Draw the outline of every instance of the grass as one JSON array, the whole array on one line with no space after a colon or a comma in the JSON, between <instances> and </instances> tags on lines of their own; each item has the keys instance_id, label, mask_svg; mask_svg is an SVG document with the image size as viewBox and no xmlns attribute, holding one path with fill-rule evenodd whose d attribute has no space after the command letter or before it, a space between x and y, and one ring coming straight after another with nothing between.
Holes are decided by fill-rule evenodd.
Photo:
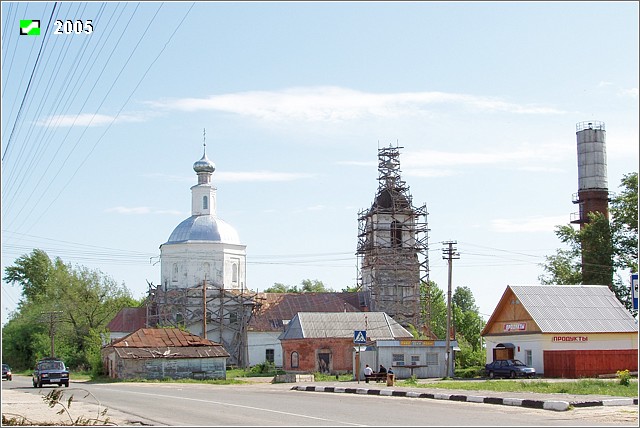
<instances>
[{"instance_id":1,"label":"grass","mask_svg":"<svg viewBox=\"0 0 640 428\"><path fill-rule=\"evenodd\" d=\"M638 379L631 380L629 386L621 385L617 380L583 379L575 381L559 381L550 382L543 380L523 381L501 380L469 381L452 381L448 380L425 383L417 383L409 380L403 381L397 381L397 386L409 386L421 388L434 388L468 390L478 390L504 392L562 393L576 395L605 395L634 398L638 396Z\"/></svg>"}]
</instances>

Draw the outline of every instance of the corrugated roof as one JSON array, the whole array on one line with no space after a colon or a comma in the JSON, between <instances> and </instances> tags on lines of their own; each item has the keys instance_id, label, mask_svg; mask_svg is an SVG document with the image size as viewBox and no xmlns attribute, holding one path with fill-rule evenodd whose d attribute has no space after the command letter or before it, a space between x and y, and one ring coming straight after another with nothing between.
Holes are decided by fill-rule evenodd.
<instances>
[{"instance_id":1,"label":"corrugated roof","mask_svg":"<svg viewBox=\"0 0 640 428\"><path fill-rule=\"evenodd\" d=\"M124 355L128 355L132 358L139 358L143 356L155 358L164 355L179 354L183 358L190 358L198 355L205 356L212 356L229 357L228 353L221 344L212 341L175 328L160 328L156 329L148 328L143 328L136 331L122 338L110 345L120 354ZM117 351L118 349L126 351Z\"/></svg>"},{"instance_id":2,"label":"corrugated roof","mask_svg":"<svg viewBox=\"0 0 640 428\"><path fill-rule=\"evenodd\" d=\"M112 332L133 332L146 326L146 309L145 305L140 307L129 307L121 309L111 321L107 325L107 329Z\"/></svg>"},{"instance_id":3,"label":"corrugated roof","mask_svg":"<svg viewBox=\"0 0 640 428\"><path fill-rule=\"evenodd\" d=\"M280 340L310 338L353 338L355 330L366 330L367 338L371 340L406 338L412 338L412 334L384 312L336 312L332 313L322 312L299 312L291 321L279 338Z\"/></svg>"},{"instance_id":4,"label":"corrugated roof","mask_svg":"<svg viewBox=\"0 0 640 428\"><path fill-rule=\"evenodd\" d=\"M509 285L509 287L543 333L593 333L616 332L630 332L639 331L635 320L607 286L601 285Z\"/></svg>"},{"instance_id":5,"label":"corrugated roof","mask_svg":"<svg viewBox=\"0 0 640 428\"><path fill-rule=\"evenodd\" d=\"M359 292L334 292L312 293L304 293L258 293L255 300L262 304L251 319L248 326L248 331L284 331L284 320L291 321L298 312L361 312L359 301Z\"/></svg>"}]
</instances>

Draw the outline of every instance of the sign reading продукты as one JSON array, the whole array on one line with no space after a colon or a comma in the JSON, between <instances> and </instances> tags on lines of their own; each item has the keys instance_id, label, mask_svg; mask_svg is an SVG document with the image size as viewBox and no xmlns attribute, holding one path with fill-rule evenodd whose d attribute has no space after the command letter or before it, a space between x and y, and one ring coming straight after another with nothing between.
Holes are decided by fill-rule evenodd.
<instances>
[{"instance_id":1,"label":"sign reading \u043f\u0440\u043e\u0434\u0443\u043a\u0442\u044b","mask_svg":"<svg viewBox=\"0 0 640 428\"><path fill-rule=\"evenodd\" d=\"M354 333L354 344L365 344L366 342L366 330L355 330Z\"/></svg>"}]
</instances>

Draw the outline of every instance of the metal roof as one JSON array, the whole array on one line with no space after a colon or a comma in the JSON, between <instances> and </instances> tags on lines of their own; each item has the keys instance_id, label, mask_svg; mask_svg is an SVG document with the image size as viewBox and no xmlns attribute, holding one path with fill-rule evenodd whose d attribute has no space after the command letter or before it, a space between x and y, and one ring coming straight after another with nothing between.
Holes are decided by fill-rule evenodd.
<instances>
[{"instance_id":1,"label":"metal roof","mask_svg":"<svg viewBox=\"0 0 640 428\"><path fill-rule=\"evenodd\" d=\"M133 358L156 358L160 357L171 358L216 357L229 357L228 353L222 345L176 328L144 328L136 331L105 347L112 348L122 357Z\"/></svg>"},{"instance_id":2,"label":"metal roof","mask_svg":"<svg viewBox=\"0 0 640 428\"><path fill-rule=\"evenodd\" d=\"M193 215L180 223L172 232L167 242L162 245L195 241L207 241L241 245L238 234L234 228L223 220L210 215Z\"/></svg>"},{"instance_id":3,"label":"metal roof","mask_svg":"<svg viewBox=\"0 0 640 428\"><path fill-rule=\"evenodd\" d=\"M107 325L107 329L111 332L133 332L146 326L146 322L147 310L146 306L142 306L138 307L130 307L122 308L116 315Z\"/></svg>"},{"instance_id":4,"label":"metal roof","mask_svg":"<svg viewBox=\"0 0 640 428\"><path fill-rule=\"evenodd\" d=\"M297 312L361 312L359 305L359 292L306 292L302 293L258 293L255 300L261 304L251 319L248 326L249 331L275 332L284 330L284 322L292 320Z\"/></svg>"},{"instance_id":5,"label":"metal roof","mask_svg":"<svg viewBox=\"0 0 640 428\"><path fill-rule=\"evenodd\" d=\"M607 286L601 285L509 285L509 287L543 333L601 333L624 332L638 332L638 326L634 318Z\"/></svg>"},{"instance_id":6,"label":"metal roof","mask_svg":"<svg viewBox=\"0 0 640 428\"><path fill-rule=\"evenodd\" d=\"M353 338L355 330L366 330L367 338L371 340L406 338L413 338L412 334L384 312L298 312L279 337L280 340L310 338Z\"/></svg>"}]
</instances>

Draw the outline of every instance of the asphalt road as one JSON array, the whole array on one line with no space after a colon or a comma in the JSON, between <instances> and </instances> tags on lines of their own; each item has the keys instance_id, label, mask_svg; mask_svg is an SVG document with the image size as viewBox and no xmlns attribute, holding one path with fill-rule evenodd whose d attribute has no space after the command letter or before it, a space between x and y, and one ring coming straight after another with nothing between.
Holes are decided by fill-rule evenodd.
<instances>
[{"instance_id":1,"label":"asphalt road","mask_svg":"<svg viewBox=\"0 0 640 428\"><path fill-rule=\"evenodd\" d=\"M331 393L304 392L291 390L292 384L211 385L201 384L134 383L92 384L72 381L71 386L63 389L66 395L74 395L72 406L85 406L95 412L96 398L110 413L118 416L111 421L119 425L190 426L595 426L637 426L637 406L627 409L606 409L607 411L626 412L623 418L603 414L601 409L579 409L562 412L485 404L397 397ZM11 390L11 398L17 393L43 395L54 387L34 389L28 377L16 376L12 382L2 382L3 396L2 412L6 411L4 390ZM42 402L43 411L53 411Z\"/></svg>"}]
</instances>

